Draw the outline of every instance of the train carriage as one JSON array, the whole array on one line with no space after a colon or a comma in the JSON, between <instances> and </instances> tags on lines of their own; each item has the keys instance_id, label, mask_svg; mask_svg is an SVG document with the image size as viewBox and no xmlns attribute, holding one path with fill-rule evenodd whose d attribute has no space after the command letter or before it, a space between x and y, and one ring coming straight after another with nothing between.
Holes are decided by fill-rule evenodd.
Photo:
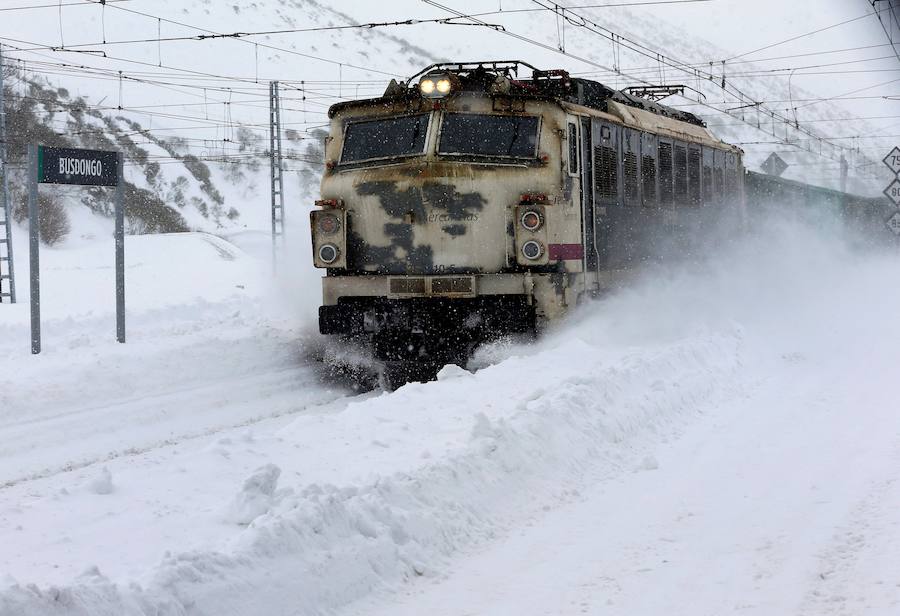
<instances>
[{"instance_id":1,"label":"train carriage","mask_svg":"<svg viewBox=\"0 0 900 616\"><path fill-rule=\"evenodd\" d=\"M432 65L406 83L393 82L381 98L338 103L329 110L331 122L319 207L311 213L314 264L325 270L319 331L371 344L377 358L384 362L392 384L430 378L444 363L463 363L476 345L500 335L536 332L583 300L613 286L642 262L688 254L714 211L740 208L743 188L741 150L716 139L698 118L560 71L541 71L518 61ZM518 72L528 70L531 78L518 79Z\"/></svg>"}]
</instances>

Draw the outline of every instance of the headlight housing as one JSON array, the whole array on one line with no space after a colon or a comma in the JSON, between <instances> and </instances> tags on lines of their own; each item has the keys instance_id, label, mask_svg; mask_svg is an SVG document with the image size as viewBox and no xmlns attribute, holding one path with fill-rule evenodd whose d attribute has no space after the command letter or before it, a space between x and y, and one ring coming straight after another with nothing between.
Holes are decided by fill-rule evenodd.
<instances>
[{"instance_id":1,"label":"headlight housing","mask_svg":"<svg viewBox=\"0 0 900 616\"><path fill-rule=\"evenodd\" d=\"M332 243L327 243L320 246L318 252L319 259L324 263L329 264L329 265L337 261L340 256L340 249Z\"/></svg>"},{"instance_id":2,"label":"headlight housing","mask_svg":"<svg viewBox=\"0 0 900 616\"><path fill-rule=\"evenodd\" d=\"M339 231L341 227L338 217L329 213L325 213L317 217L318 219L316 225L319 232L325 235L333 235Z\"/></svg>"},{"instance_id":3,"label":"headlight housing","mask_svg":"<svg viewBox=\"0 0 900 616\"><path fill-rule=\"evenodd\" d=\"M345 268L347 264L346 248L347 242L346 233L347 227L347 213L342 209L334 207L310 211L310 218L312 237L312 253L314 266L318 268Z\"/></svg>"},{"instance_id":4,"label":"headlight housing","mask_svg":"<svg viewBox=\"0 0 900 616\"><path fill-rule=\"evenodd\" d=\"M526 259L533 261L540 259L544 252L544 248L542 244L535 240L529 240L522 245L521 252Z\"/></svg>"},{"instance_id":5,"label":"headlight housing","mask_svg":"<svg viewBox=\"0 0 900 616\"><path fill-rule=\"evenodd\" d=\"M543 218L539 212L535 210L527 210L520 216L520 224L527 230L533 232L537 231L543 225Z\"/></svg>"}]
</instances>

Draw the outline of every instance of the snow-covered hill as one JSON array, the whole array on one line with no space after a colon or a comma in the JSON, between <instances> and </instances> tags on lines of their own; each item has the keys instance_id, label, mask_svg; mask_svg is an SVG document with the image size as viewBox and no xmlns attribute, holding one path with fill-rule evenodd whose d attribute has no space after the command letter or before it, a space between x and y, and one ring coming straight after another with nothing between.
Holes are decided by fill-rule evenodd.
<instances>
[{"instance_id":1,"label":"snow-covered hill","mask_svg":"<svg viewBox=\"0 0 900 616\"><path fill-rule=\"evenodd\" d=\"M374 4L358 3L326 4L311 0L283 0L227 5L204 1L159 0L152 3L71 3L56 7L38 2L23 2L4 12L0 35L10 67L11 154L20 171L14 179L15 200L22 203L21 170L26 142L124 149L128 156L129 218L131 232L197 230L218 233L238 229L266 230L269 218L268 137L268 81L282 82L286 155L288 215L302 218L317 189L326 107L339 100L380 94L390 78L402 78L437 60L517 57L543 67L561 67L623 88L639 79L685 82L721 108L722 93L712 82L672 70L602 39L588 29L569 26L528 2L501 3L495 8L473 0L452 4L461 13L488 13L482 19L498 28L434 23L347 29L352 24L450 17L449 11L411 0ZM714 72L706 65L753 47L725 6L651 7L581 10L616 31ZM866 85L891 77L889 72L831 77L806 68L784 80L786 68L816 65L816 57L764 62L758 66L741 59L726 67L726 76L756 100L810 99L841 94L863 79ZM692 105L725 140L745 144L751 169L775 150L791 164L787 176L833 187L839 183L836 161L773 143L774 137L706 107ZM882 100L802 103L797 118L821 134L836 136L885 133L875 123L847 118L886 115ZM823 57L845 62L840 68L890 71L890 57L860 65L858 60L887 54L883 46L868 50L880 34L874 18L805 40L816 49L867 48ZM73 215L73 238L92 234L110 212L103 194L47 188L48 195L72 206L83 204L102 221L88 225L85 216ZM780 10L769 0L740 18L759 27L754 42L778 40L804 26L800 19L766 20L765 12ZM851 191L877 195L883 187L869 176L882 170L851 154ZM836 1L820 8L816 22L856 17L861 10ZM806 137L750 108L742 117L794 139ZM851 139L873 161L884 153L866 147L878 142ZM797 51L802 42L768 52L776 57ZM550 50L509 36L509 32L549 45ZM216 37L220 34L270 32L259 36ZM862 94L894 93L889 85ZM623 74L597 69L598 65L623 68ZM782 114L789 104L780 102L768 105ZM672 104L690 105L689 101L675 97ZM563 46L569 57L552 51Z\"/></svg>"}]
</instances>

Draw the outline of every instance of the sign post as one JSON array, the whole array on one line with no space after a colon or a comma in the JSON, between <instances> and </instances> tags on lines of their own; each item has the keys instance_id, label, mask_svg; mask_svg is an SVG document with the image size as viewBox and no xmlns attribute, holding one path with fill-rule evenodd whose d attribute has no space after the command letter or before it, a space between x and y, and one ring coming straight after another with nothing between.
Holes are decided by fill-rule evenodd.
<instances>
[{"instance_id":1,"label":"sign post","mask_svg":"<svg viewBox=\"0 0 900 616\"><path fill-rule=\"evenodd\" d=\"M41 350L40 292L39 247L39 235L40 219L38 205L38 160L37 147L29 144L28 149L29 189L28 204L29 226L30 276L30 288L31 338L32 354L38 354Z\"/></svg>"},{"instance_id":2,"label":"sign post","mask_svg":"<svg viewBox=\"0 0 900 616\"><path fill-rule=\"evenodd\" d=\"M30 276L32 353L37 355L41 350L39 243L40 214L38 204L38 188L40 183L71 185L115 187L115 276L116 298L116 329L118 342L125 343L125 291L124 268L124 181L123 176L124 158L121 152L114 152L65 148L57 148L29 145L29 200L28 204L29 218L31 272Z\"/></svg>"},{"instance_id":3,"label":"sign post","mask_svg":"<svg viewBox=\"0 0 900 616\"><path fill-rule=\"evenodd\" d=\"M117 341L124 344L126 340L125 327L125 292L124 259L124 182L123 174L124 170L124 155L120 152L117 156L117 168L115 204L115 259L116 281L116 307Z\"/></svg>"}]
</instances>

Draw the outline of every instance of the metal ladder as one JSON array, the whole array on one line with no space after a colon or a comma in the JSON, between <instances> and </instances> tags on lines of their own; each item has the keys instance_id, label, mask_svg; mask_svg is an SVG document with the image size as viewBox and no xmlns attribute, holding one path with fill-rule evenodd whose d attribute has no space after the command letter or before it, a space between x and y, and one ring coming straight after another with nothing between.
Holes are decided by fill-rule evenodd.
<instances>
[{"instance_id":1,"label":"metal ladder","mask_svg":"<svg viewBox=\"0 0 900 616\"><path fill-rule=\"evenodd\" d=\"M11 303L16 303L16 295L13 262L13 249L11 241L11 230L10 209L7 201L4 197L4 205L0 212L0 225L3 229L3 233L0 236L0 303L7 301ZM5 183L6 179L4 174L3 182Z\"/></svg>"},{"instance_id":2,"label":"metal ladder","mask_svg":"<svg viewBox=\"0 0 900 616\"><path fill-rule=\"evenodd\" d=\"M0 48L0 199L2 203L0 210L0 304L8 299L9 303L16 303L16 291L14 273L13 248L11 234L11 223L8 182L6 126L6 114L5 110L2 48Z\"/></svg>"},{"instance_id":3,"label":"metal ladder","mask_svg":"<svg viewBox=\"0 0 900 616\"><path fill-rule=\"evenodd\" d=\"M273 251L277 238L284 236L284 219L283 171L282 154L281 123L281 110L279 92L279 84L276 80L270 83L270 151L271 173L271 219Z\"/></svg>"}]
</instances>

